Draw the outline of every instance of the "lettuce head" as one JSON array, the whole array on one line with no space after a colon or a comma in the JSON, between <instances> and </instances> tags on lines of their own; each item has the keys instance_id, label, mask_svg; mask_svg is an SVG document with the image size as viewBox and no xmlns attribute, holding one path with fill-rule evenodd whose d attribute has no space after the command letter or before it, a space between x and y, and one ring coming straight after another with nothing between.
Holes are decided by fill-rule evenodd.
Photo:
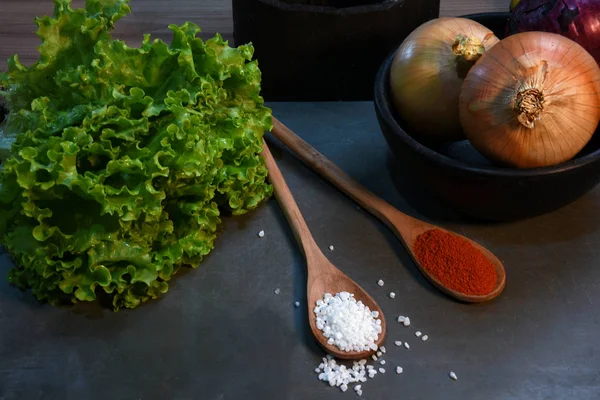
<instances>
[{"instance_id":1,"label":"lettuce head","mask_svg":"<svg viewBox=\"0 0 600 400\"><path fill-rule=\"evenodd\" d=\"M110 36L115 23L131 11L127 0L87 0L85 8L72 9L69 0L55 0L54 16L35 19L41 43L39 60L28 68L15 56L8 60L8 72L0 75L1 94L9 110L4 126L4 136L15 138L9 155L0 169L0 241L16 263L7 278L18 287L30 289L37 299L52 303L92 301L99 295L108 295L115 310L134 307L167 292L169 280L182 265L196 267L213 248L222 211L238 216L254 208L271 195L273 189L265 182L267 171L261 157L263 133L271 128L271 110L266 107L260 94L261 75L250 44L232 48L218 35L205 41L198 37L199 27L191 23L168 26L174 35L170 44L146 35L140 48L132 48Z\"/></svg>"}]
</instances>

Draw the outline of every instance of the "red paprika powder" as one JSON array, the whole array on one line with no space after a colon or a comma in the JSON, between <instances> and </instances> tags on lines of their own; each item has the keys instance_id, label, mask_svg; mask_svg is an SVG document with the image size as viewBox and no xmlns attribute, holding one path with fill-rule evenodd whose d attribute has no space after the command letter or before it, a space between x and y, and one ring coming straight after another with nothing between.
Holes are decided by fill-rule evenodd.
<instances>
[{"instance_id":1,"label":"red paprika powder","mask_svg":"<svg viewBox=\"0 0 600 400\"><path fill-rule=\"evenodd\" d=\"M439 229L431 229L419 235L416 240L413 250L417 259L423 267L427 271L446 287L467 295L485 295L493 291L497 283L497 275L493 265L482 252L467 240L461 237Z\"/></svg>"}]
</instances>

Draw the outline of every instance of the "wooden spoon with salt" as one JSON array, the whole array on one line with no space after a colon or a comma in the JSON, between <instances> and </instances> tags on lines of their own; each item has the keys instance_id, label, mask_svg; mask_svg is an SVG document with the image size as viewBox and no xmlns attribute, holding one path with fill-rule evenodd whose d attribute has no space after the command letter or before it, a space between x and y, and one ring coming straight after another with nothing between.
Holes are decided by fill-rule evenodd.
<instances>
[{"instance_id":1,"label":"wooden spoon with salt","mask_svg":"<svg viewBox=\"0 0 600 400\"><path fill-rule=\"evenodd\" d=\"M307 284L307 298L310 328L315 338L326 351L335 357L342 359L363 359L373 354L376 350L356 352L346 352L334 345L328 343L328 340L316 326L316 317L314 310L317 300L322 299L325 293L336 294L342 292L353 293L356 300L360 301L372 311L378 312L382 330L375 343L379 347L383 343L386 332L386 323L382 310L372 297L354 281L333 265L326 257L319 248L310 232L306 223L265 141L262 154L269 172L269 179L274 188L275 196L291 227L295 237L303 251L307 262L308 277Z\"/></svg>"},{"instance_id":2,"label":"wooden spoon with salt","mask_svg":"<svg viewBox=\"0 0 600 400\"><path fill-rule=\"evenodd\" d=\"M316 172L343 192L386 225L401 241L420 271L436 288L450 296L462 301L473 303L489 301L500 295L506 285L506 276L503 264L494 254L476 242L455 233L452 233L467 240L484 254L494 267L497 277L495 289L484 295L476 295L466 294L452 289L446 286L421 265L414 253L414 245L419 235L429 230L436 229L450 233L444 229L405 214L400 211L362 186L344 172L332 162L303 140L277 119L273 117L273 129L271 133L287 146L302 160Z\"/></svg>"}]
</instances>

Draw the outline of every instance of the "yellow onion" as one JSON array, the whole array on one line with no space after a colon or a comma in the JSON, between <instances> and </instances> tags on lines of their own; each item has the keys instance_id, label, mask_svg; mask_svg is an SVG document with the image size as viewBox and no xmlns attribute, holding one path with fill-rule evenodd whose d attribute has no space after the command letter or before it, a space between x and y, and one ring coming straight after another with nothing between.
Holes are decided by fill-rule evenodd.
<instances>
[{"instance_id":1,"label":"yellow onion","mask_svg":"<svg viewBox=\"0 0 600 400\"><path fill-rule=\"evenodd\" d=\"M426 22L411 33L399 47L393 59L390 71L390 87L394 105L401 118L407 122L412 132L432 139L447 140L456 140L464 137L460 124L458 104L462 84L469 70L486 51L499 41L492 31L471 19L442 17Z\"/></svg>"},{"instance_id":2,"label":"yellow onion","mask_svg":"<svg viewBox=\"0 0 600 400\"><path fill-rule=\"evenodd\" d=\"M577 43L561 35L544 32L527 32L513 35L501 41L485 54L470 71L464 83L460 98L460 117L466 135L472 145L488 158L519 168L530 168L554 165L573 158L591 140L600 120L600 69L592 56Z\"/></svg>"}]
</instances>

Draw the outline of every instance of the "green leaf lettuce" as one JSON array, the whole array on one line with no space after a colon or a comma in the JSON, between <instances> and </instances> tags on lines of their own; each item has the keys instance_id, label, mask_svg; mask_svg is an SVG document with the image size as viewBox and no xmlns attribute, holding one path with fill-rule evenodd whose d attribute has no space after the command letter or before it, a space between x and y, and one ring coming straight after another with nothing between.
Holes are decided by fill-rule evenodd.
<instances>
[{"instance_id":1,"label":"green leaf lettuce","mask_svg":"<svg viewBox=\"0 0 600 400\"><path fill-rule=\"evenodd\" d=\"M232 49L219 35L205 42L197 36L199 27L191 23L169 26L174 35L170 45L146 35L140 48L131 48L109 35L116 21L130 12L128 0L88 0L84 9L71 9L69 0L55 0L54 16L36 19L41 43L39 60L30 67L23 66L15 55L8 62L8 72L0 76L1 93L9 107L4 133L16 139L0 173L0 240L17 264L9 273L9 280L19 287L30 288L37 299L57 303L95 300L99 290L110 296L115 311L122 307L132 308L167 291L170 278L183 264L196 267L213 248L222 210L238 215L254 208L271 195L271 187L265 183L267 172L261 157L263 133L271 128L271 111L265 107L260 92L261 75L250 44Z\"/></svg>"}]
</instances>

